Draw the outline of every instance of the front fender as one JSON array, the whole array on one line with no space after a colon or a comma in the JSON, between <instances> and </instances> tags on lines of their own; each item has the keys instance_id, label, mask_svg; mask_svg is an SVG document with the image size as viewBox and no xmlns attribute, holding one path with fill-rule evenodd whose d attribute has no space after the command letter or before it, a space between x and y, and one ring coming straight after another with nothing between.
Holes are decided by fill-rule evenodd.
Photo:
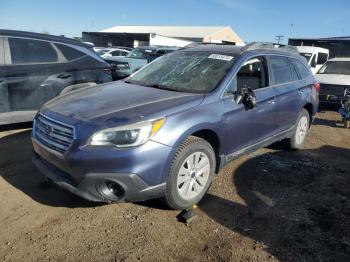
<instances>
[{"instance_id":1,"label":"front fender","mask_svg":"<svg viewBox=\"0 0 350 262\"><path fill-rule=\"evenodd\" d=\"M221 114L213 108L216 107L209 108L209 105L206 105L197 107L191 109L168 117L164 125L161 129L151 140L176 148L188 137L192 134L197 132L201 130L210 130L216 133L220 140L221 134L220 126L221 120Z\"/></svg>"}]
</instances>

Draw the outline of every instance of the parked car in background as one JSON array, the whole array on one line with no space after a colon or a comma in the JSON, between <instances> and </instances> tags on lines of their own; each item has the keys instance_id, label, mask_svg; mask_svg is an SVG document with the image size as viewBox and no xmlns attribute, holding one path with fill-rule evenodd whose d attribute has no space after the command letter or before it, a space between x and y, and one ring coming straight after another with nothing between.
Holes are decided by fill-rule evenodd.
<instances>
[{"instance_id":1,"label":"parked car in background","mask_svg":"<svg viewBox=\"0 0 350 262\"><path fill-rule=\"evenodd\" d=\"M100 57L104 59L108 58L117 57L123 57L130 53L130 51L125 49L119 48L106 48L102 49L95 51Z\"/></svg>"},{"instance_id":2,"label":"parked car in background","mask_svg":"<svg viewBox=\"0 0 350 262\"><path fill-rule=\"evenodd\" d=\"M31 121L40 107L49 100L63 93L81 88L111 81L111 75L110 66L90 49L90 46L75 40L62 37L27 32L7 30L0 30L0 125L21 122Z\"/></svg>"},{"instance_id":3,"label":"parked car in background","mask_svg":"<svg viewBox=\"0 0 350 262\"><path fill-rule=\"evenodd\" d=\"M340 106L343 99L350 99L350 58L334 58L329 60L328 60L318 72L315 77L320 83L320 102L326 104L334 104Z\"/></svg>"},{"instance_id":4,"label":"parked car in background","mask_svg":"<svg viewBox=\"0 0 350 262\"><path fill-rule=\"evenodd\" d=\"M123 49L128 51L132 51L134 48L122 46L112 46L109 48Z\"/></svg>"},{"instance_id":5,"label":"parked car in background","mask_svg":"<svg viewBox=\"0 0 350 262\"><path fill-rule=\"evenodd\" d=\"M200 201L208 189L216 173L229 161L264 146L286 139L286 144L292 149L302 148L318 106L318 86L305 60L295 51L257 45L249 45L243 48L231 45L202 44L185 48L160 57L125 80L110 83L94 88L89 88L59 97L45 104L35 119L32 138L35 153L33 161L42 173L60 186L88 200L108 202L129 201L140 201L152 198L164 197L169 206L175 209L187 209Z\"/></svg>"},{"instance_id":6,"label":"parked car in background","mask_svg":"<svg viewBox=\"0 0 350 262\"><path fill-rule=\"evenodd\" d=\"M329 57L329 50L324 48L317 47L311 46L299 46L295 47L297 48L300 54L301 55L306 58L313 74L316 74L318 71L322 66L322 65L326 63Z\"/></svg>"},{"instance_id":7,"label":"parked car in background","mask_svg":"<svg viewBox=\"0 0 350 262\"><path fill-rule=\"evenodd\" d=\"M122 79L130 75L138 70L155 59L163 55L171 52L179 48L173 47L161 47L151 46L149 47L139 47L134 49L125 57L114 57L109 57L104 60L109 63L112 67L112 75L114 80Z\"/></svg>"}]
</instances>

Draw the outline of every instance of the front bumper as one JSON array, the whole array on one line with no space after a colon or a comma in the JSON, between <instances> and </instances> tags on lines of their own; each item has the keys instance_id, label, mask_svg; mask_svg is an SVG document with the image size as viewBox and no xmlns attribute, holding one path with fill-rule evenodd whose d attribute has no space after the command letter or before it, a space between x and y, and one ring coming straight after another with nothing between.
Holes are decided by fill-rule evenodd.
<instances>
[{"instance_id":1,"label":"front bumper","mask_svg":"<svg viewBox=\"0 0 350 262\"><path fill-rule=\"evenodd\" d=\"M34 152L33 162L42 173L59 186L87 200L101 202L119 202L121 201L134 202L142 201L163 196L165 192L165 175L167 171L168 161L173 149L170 147L151 141L138 148L122 150L117 150L109 148L91 148L75 146L71 147L69 152L63 155L57 155L32 137ZM106 182L113 182L122 188L123 194L117 199L112 199L101 191L101 185Z\"/></svg>"},{"instance_id":2,"label":"front bumper","mask_svg":"<svg viewBox=\"0 0 350 262\"><path fill-rule=\"evenodd\" d=\"M54 166L39 156L35 152L32 161L39 171L45 175L57 185L78 196L87 200L97 202L113 202L113 200L103 195L100 191L98 187L101 181L111 181L120 184L125 191L125 195L118 201L126 201L135 202L153 198L161 197L165 191L165 183L154 186L148 186L139 176L132 174L110 173L101 174L93 173L87 174L79 184L68 174Z\"/></svg>"}]
</instances>

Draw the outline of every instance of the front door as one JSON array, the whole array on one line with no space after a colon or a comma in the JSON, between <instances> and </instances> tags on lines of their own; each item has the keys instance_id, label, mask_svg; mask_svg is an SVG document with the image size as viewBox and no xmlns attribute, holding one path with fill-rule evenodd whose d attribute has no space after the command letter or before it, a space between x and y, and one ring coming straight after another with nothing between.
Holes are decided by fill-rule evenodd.
<instances>
[{"instance_id":1,"label":"front door","mask_svg":"<svg viewBox=\"0 0 350 262\"><path fill-rule=\"evenodd\" d=\"M223 145L225 154L228 155L238 151L243 150L263 141L276 133L276 127L274 123L275 105L275 93L273 88L269 87L269 77L267 63L265 57L255 57L246 61L233 79L226 92L224 100L224 105L226 112L224 115L226 141L229 141ZM242 104L237 104L234 99L234 94L239 93L240 89L245 87L253 90L257 98L257 106L252 109L248 109Z\"/></svg>"}]
</instances>

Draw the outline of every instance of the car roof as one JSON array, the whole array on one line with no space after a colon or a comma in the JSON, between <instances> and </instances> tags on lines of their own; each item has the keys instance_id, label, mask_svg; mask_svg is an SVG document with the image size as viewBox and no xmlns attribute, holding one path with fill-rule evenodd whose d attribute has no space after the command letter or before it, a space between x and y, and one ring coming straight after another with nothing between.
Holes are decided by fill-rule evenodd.
<instances>
[{"instance_id":1,"label":"car roof","mask_svg":"<svg viewBox=\"0 0 350 262\"><path fill-rule=\"evenodd\" d=\"M327 60L332 62L334 61L335 62L345 61L348 62L350 61L350 57L336 57L338 58L334 58Z\"/></svg>"},{"instance_id":2,"label":"car roof","mask_svg":"<svg viewBox=\"0 0 350 262\"><path fill-rule=\"evenodd\" d=\"M110 47L112 48L105 48L111 51L125 51L130 52L130 51L126 49L120 48Z\"/></svg>"},{"instance_id":3,"label":"car roof","mask_svg":"<svg viewBox=\"0 0 350 262\"><path fill-rule=\"evenodd\" d=\"M134 49L141 49L156 50L177 50L178 48L179 47L174 47L158 46L141 46Z\"/></svg>"},{"instance_id":4,"label":"car roof","mask_svg":"<svg viewBox=\"0 0 350 262\"><path fill-rule=\"evenodd\" d=\"M41 40L64 43L88 48L92 48L92 46L70 38L68 38L61 36L57 36L46 34L37 33L24 31L10 30L0 29L0 36L16 37L31 38Z\"/></svg>"}]
</instances>

